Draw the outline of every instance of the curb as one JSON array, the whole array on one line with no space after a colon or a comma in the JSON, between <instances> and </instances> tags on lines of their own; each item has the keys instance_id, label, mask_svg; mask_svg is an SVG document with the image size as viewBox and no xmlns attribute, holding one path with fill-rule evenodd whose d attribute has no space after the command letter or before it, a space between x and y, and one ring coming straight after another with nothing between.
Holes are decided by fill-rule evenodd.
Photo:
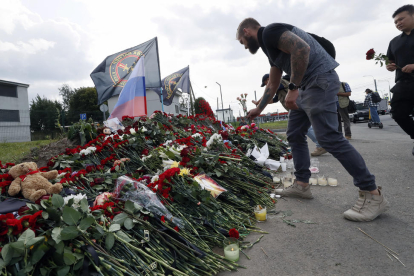
<instances>
[{"instance_id":1,"label":"curb","mask_svg":"<svg viewBox=\"0 0 414 276\"><path fill-rule=\"evenodd\" d=\"M271 129L271 131L276 132L285 132L288 130L286 129Z\"/></svg>"}]
</instances>

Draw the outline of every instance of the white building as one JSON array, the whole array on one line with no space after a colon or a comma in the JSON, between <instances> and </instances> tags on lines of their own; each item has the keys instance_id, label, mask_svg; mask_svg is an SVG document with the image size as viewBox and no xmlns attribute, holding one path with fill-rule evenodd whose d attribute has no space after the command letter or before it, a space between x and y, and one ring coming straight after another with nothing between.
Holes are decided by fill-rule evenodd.
<instances>
[{"instance_id":1,"label":"white building","mask_svg":"<svg viewBox=\"0 0 414 276\"><path fill-rule=\"evenodd\" d=\"M216 114L217 120L227 122L233 122L235 119L233 113L233 111L230 107L226 109L218 109L216 110Z\"/></svg>"},{"instance_id":2,"label":"white building","mask_svg":"<svg viewBox=\"0 0 414 276\"><path fill-rule=\"evenodd\" d=\"M30 122L30 113L28 97L28 84L17 83L3 80L0 80L0 142L24 142L31 141Z\"/></svg>"},{"instance_id":3,"label":"white building","mask_svg":"<svg viewBox=\"0 0 414 276\"><path fill-rule=\"evenodd\" d=\"M160 102L160 98L156 92L150 89L146 89L147 111L148 118L153 112L158 110L162 112L162 103ZM179 100L182 94L180 91L176 91L172 103L168 106L164 105L164 112L176 115L182 114L183 115L187 115L187 108L181 108L180 105ZM111 113L115 106L118 100L119 95L109 98L108 103L109 113Z\"/></svg>"}]
</instances>

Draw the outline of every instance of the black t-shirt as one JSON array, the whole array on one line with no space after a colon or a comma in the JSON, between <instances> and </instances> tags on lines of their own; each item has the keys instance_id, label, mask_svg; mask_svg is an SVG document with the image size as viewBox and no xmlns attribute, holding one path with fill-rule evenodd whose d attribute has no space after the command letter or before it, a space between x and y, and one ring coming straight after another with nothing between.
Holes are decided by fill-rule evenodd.
<instances>
[{"instance_id":1,"label":"black t-shirt","mask_svg":"<svg viewBox=\"0 0 414 276\"><path fill-rule=\"evenodd\" d=\"M288 54L278 49L278 45L281 35L287 31L289 31L299 37L310 46L309 60L307 69L300 85L305 85L308 80L313 76L325 73L336 68L339 64L333 59L317 41L309 34L297 27L289 24L281 23L274 23L264 27L259 28L258 37L259 44L266 56L268 57L270 65L278 68L282 71L289 75L292 75L291 68L291 56Z\"/></svg>"},{"instance_id":2,"label":"black t-shirt","mask_svg":"<svg viewBox=\"0 0 414 276\"><path fill-rule=\"evenodd\" d=\"M405 34L403 31L401 35L394 38L390 43L387 52L387 56L390 60L394 61L395 64L401 68L409 64L414 64L414 31L413 29L409 35ZM395 80L396 82L400 80L407 79L414 79L413 74L402 73L401 69L397 68L396 71L396 76Z\"/></svg>"}]
</instances>

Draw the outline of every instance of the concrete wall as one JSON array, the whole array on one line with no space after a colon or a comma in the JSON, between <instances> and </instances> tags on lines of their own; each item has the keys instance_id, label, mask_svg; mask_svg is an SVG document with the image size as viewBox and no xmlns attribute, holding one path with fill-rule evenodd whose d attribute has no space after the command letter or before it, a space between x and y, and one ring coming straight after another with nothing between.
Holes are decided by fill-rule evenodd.
<instances>
[{"instance_id":1,"label":"concrete wall","mask_svg":"<svg viewBox=\"0 0 414 276\"><path fill-rule=\"evenodd\" d=\"M28 92L27 87L17 86L17 98L13 97L8 97L0 96L0 109L7 110L19 110L20 122L0 122L0 142L24 142L31 141L30 122L30 114L28 98Z\"/></svg>"},{"instance_id":2,"label":"concrete wall","mask_svg":"<svg viewBox=\"0 0 414 276\"><path fill-rule=\"evenodd\" d=\"M151 90L146 90L147 108L147 115L150 116L153 112L158 110L161 111L162 109L162 105L160 101L160 99L158 95L155 91ZM188 111L180 109L179 99L182 93L178 92L177 91L172 102L169 106L164 105L164 112L170 113L176 115L181 114L186 115ZM108 100L108 104L109 112L111 113L115 106L117 101L118 101L118 96L114 96ZM176 105L178 109L178 112L176 112Z\"/></svg>"}]
</instances>

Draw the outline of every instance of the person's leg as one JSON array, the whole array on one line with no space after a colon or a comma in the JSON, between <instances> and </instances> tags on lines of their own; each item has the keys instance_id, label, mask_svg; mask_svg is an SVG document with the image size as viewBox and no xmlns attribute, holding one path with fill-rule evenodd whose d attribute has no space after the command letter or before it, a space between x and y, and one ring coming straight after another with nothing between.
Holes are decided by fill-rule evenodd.
<instances>
[{"instance_id":1,"label":"person's leg","mask_svg":"<svg viewBox=\"0 0 414 276\"><path fill-rule=\"evenodd\" d=\"M342 130L342 125L341 118L339 110L340 110L340 108L337 104L337 110L338 126L338 132L343 133Z\"/></svg>"},{"instance_id":2,"label":"person's leg","mask_svg":"<svg viewBox=\"0 0 414 276\"><path fill-rule=\"evenodd\" d=\"M297 180L303 182L308 183L311 174L309 170L310 165L310 161L308 145L307 141L305 136L309 129L310 125L309 119L304 111L299 108L298 110L290 110L287 131L287 139L292 150L292 154L294 162L295 170L295 175Z\"/></svg>"},{"instance_id":3,"label":"person's leg","mask_svg":"<svg viewBox=\"0 0 414 276\"><path fill-rule=\"evenodd\" d=\"M373 122L376 123L380 123L380 119L377 111L377 107L375 106L370 106L369 109L370 107L371 117Z\"/></svg>"},{"instance_id":4,"label":"person's leg","mask_svg":"<svg viewBox=\"0 0 414 276\"><path fill-rule=\"evenodd\" d=\"M354 184L362 190L376 191L375 177L369 171L366 166L365 162L362 157L348 141L337 130L338 124L336 112L336 93L339 86L339 80L335 71L332 72L321 75L319 75L306 91L303 95L302 102L302 107L307 113L315 132L318 141L322 147L332 154L344 167L354 179Z\"/></svg>"},{"instance_id":5,"label":"person's leg","mask_svg":"<svg viewBox=\"0 0 414 276\"><path fill-rule=\"evenodd\" d=\"M349 115L347 107L343 108L339 108L339 113L343 121L344 125L345 137L347 138L352 136L351 132L350 123Z\"/></svg>"},{"instance_id":6,"label":"person's leg","mask_svg":"<svg viewBox=\"0 0 414 276\"><path fill-rule=\"evenodd\" d=\"M412 113L414 106L414 95L398 93L394 93L393 97L391 101L391 111L393 118L402 129L409 135L410 135L411 139L414 139L414 122L410 115Z\"/></svg>"}]
</instances>

